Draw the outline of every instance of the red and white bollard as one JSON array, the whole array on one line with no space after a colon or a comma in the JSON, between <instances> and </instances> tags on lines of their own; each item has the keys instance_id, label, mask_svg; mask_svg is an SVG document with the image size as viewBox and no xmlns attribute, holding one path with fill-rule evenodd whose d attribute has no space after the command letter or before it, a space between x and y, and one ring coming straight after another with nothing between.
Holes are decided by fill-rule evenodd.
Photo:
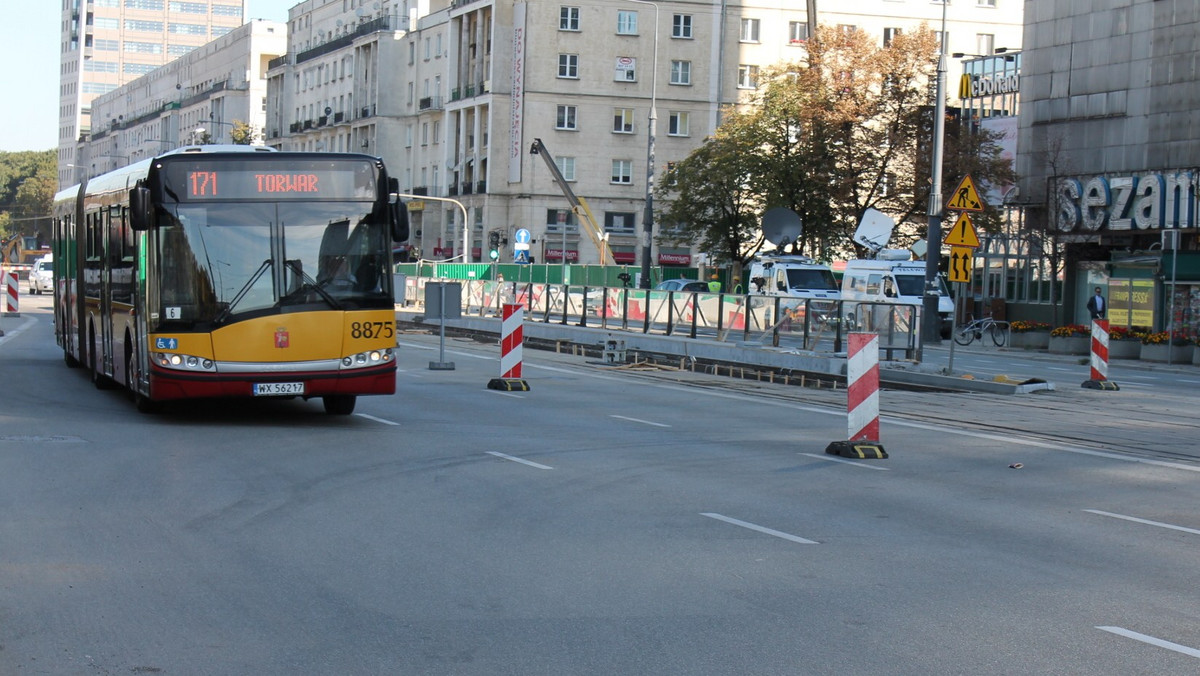
<instances>
[{"instance_id":1,"label":"red and white bollard","mask_svg":"<svg viewBox=\"0 0 1200 676\"><path fill-rule=\"evenodd\" d=\"M9 316L14 317L19 316L19 295L18 276L16 271L12 270L5 270L3 274L4 286L3 316Z\"/></svg>"},{"instance_id":2,"label":"red and white bollard","mask_svg":"<svg viewBox=\"0 0 1200 676\"><path fill-rule=\"evenodd\" d=\"M1091 324L1090 379L1083 382L1081 386L1088 389L1119 390L1118 384L1107 379L1110 331L1108 319L1096 319Z\"/></svg>"},{"instance_id":3,"label":"red and white bollard","mask_svg":"<svg viewBox=\"0 0 1200 676\"><path fill-rule=\"evenodd\" d=\"M488 388L509 391L529 391L529 386L522 378L522 359L524 306L519 304L504 304L501 329L501 348L500 377L489 381Z\"/></svg>"},{"instance_id":4,"label":"red and white bollard","mask_svg":"<svg viewBox=\"0 0 1200 676\"><path fill-rule=\"evenodd\" d=\"M879 441L879 338L877 334L856 332L848 335L847 373L848 425L848 441L833 441L826 449L826 453L846 457L864 459L868 458L881 459L889 457Z\"/></svg>"}]
</instances>

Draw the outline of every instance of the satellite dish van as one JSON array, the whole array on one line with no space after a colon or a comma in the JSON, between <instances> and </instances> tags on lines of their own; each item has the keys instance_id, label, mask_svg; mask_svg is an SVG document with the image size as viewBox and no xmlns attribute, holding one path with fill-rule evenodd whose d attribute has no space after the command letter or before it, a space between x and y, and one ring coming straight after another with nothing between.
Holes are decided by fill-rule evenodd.
<instances>
[{"instance_id":1,"label":"satellite dish van","mask_svg":"<svg viewBox=\"0 0 1200 676\"><path fill-rule=\"evenodd\" d=\"M752 261L748 278L750 283L748 290L750 294L778 296L806 299L837 300L840 295L840 290L829 266L819 263L808 257L799 255L776 254L763 254ZM789 209L781 207L770 208L763 216L761 227L766 240L775 244L779 249L798 238L803 232L801 218Z\"/></svg>"},{"instance_id":2,"label":"satellite dish van","mask_svg":"<svg viewBox=\"0 0 1200 676\"><path fill-rule=\"evenodd\" d=\"M845 302L846 314L858 312L851 302L884 303L923 306L926 262L910 260L909 251L890 249L880 250L875 259L852 260L847 262L842 281L841 297ZM938 312L940 319L940 332L943 338L949 338L952 330L953 302L941 273L936 278L938 296Z\"/></svg>"},{"instance_id":3,"label":"satellite dish van","mask_svg":"<svg viewBox=\"0 0 1200 676\"><path fill-rule=\"evenodd\" d=\"M858 308L857 303L871 303L873 311L879 308L878 304L897 304L923 307L926 261L913 261L908 250L884 249L895 225L891 218L874 209L868 209L853 237L854 241L872 252L873 258L847 261L842 280L841 297L845 302L844 311L854 324L862 325L867 313ZM949 338L952 333L954 304L941 273L936 277L940 331L943 338Z\"/></svg>"}]
</instances>

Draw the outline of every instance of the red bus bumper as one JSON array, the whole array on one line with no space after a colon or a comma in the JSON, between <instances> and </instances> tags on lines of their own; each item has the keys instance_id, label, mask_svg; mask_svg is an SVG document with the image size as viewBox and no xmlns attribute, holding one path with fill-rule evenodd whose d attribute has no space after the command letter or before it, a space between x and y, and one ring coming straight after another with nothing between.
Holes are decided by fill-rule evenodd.
<instances>
[{"instance_id":1,"label":"red bus bumper","mask_svg":"<svg viewBox=\"0 0 1200 676\"><path fill-rule=\"evenodd\" d=\"M254 397L254 383L291 382L304 382L304 394L296 396L311 397L329 395L386 395L395 393L397 367L394 362L382 366L346 372L320 373L240 373L235 375L183 373L151 366L150 400L160 401L197 398Z\"/></svg>"}]
</instances>

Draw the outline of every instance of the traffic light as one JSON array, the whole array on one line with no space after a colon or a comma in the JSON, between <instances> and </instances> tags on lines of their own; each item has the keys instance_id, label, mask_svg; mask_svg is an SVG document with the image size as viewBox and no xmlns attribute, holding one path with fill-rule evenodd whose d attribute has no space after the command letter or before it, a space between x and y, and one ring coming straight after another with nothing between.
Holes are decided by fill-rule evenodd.
<instances>
[{"instance_id":1,"label":"traffic light","mask_svg":"<svg viewBox=\"0 0 1200 676\"><path fill-rule=\"evenodd\" d=\"M500 233L497 231L493 231L489 233L489 256L492 261L497 260L499 257L498 249L500 244Z\"/></svg>"}]
</instances>

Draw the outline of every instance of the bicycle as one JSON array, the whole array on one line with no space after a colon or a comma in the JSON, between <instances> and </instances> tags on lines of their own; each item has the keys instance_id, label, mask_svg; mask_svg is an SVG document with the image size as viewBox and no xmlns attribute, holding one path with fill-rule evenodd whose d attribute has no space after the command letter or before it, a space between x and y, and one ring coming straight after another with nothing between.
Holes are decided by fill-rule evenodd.
<instances>
[{"instance_id":1,"label":"bicycle","mask_svg":"<svg viewBox=\"0 0 1200 676\"><path fill-rule=\"evenodd\" d=\"M976 338L982 342L984 333L989 334L995 346L999 347L1005 345L1009 331L1009 322L996 320L991 317L986 317L975 319L955 329L953 336L955 343L964 346L970 345Z\"/></svg>"}]
</instances>

